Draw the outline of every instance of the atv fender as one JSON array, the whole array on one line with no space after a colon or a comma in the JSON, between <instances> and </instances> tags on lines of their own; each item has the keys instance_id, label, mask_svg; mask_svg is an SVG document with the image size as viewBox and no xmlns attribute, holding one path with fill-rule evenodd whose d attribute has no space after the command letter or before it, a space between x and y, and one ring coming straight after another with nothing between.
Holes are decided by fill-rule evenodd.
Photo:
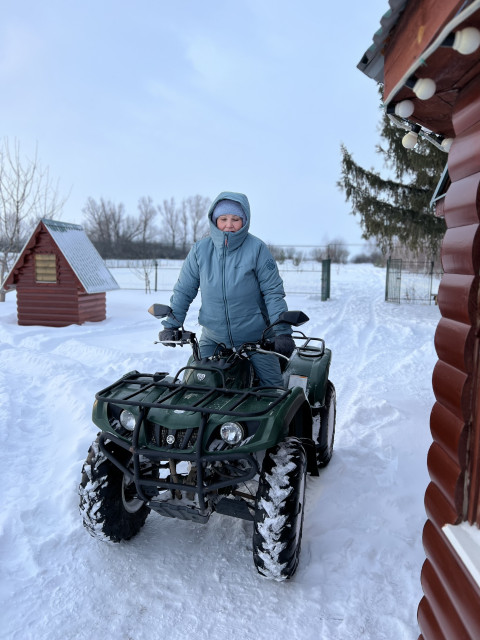
<instances>
[{"instance_id":1,"label":"atv fender","mask_svg":"<svg viewBox=\"0 0 480 640\"><path fill-rule=\"evenodd\" d=\"M326 348L322 349L317 349L311 348L307 351L299 348L292 356L283 374L286 388L300 383L304 388L307 399L311 407L319 407L325 405L325 399L331 359L331 350Z\"/></svg>"}]
</instances>

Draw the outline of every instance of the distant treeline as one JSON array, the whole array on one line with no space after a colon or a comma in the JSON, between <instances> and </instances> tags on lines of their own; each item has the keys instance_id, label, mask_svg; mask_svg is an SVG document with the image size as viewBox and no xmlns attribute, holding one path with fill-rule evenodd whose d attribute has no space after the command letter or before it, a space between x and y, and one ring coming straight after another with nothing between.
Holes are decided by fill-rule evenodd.
<instances>
[{"instance_id":1,"label":"distant treeline","mask_svg":"<svg viewBox=\"0 0 480 640\"><path fill-rule=\"evenodd\" d=\"M203 236L208 229L206 215L211 202L208 198L198 195L183 199L178 206L174 198L166 199L160 204L155 204L151 197L141 197L138 202L136 215L128 215L123 204L117 204L102 198L98 201L90 197L82 211L84 215L84 228L88 236L103 258L132 259L155 258L184 258L192 244Z\"/></svg>"}]
</instances>

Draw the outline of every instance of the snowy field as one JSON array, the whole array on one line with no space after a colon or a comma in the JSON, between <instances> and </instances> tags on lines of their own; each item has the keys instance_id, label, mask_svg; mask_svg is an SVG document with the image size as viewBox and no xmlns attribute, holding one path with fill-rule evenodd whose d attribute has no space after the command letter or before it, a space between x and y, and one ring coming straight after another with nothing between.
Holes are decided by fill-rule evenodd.
<instances>
[{"instance_id":1,"label":"snowy field","mask_svg":"<svg viewBox=\"0 0 480 640\"><path fill-rule=\"evenodd\" d=\"M417 638L416 610L421 597L420 572L424 557L420 536L425 519L423 497L428 481L426 456L430 441L429 416L434 401L430 378L436 359L433 337L440 316L437 306L385 304L385 271L369 265L332 266L331 301L321 302L319 295L287 295L289 308L304 310L312 320L302 328L309 336L323 337L334 353L330 378L337 388L337 426L334 456L319 478L309 477L301 557L295 578L282 584L265 580L255 570L252 559L252 523L213 514L206 526L150 515L144 528L134 540L116 545L92 539L81 524L77 491L83 461L97 432L90 419L94 393L133 368L146 373L183 367L190 352L153 344L161 324L146 312L152 302L168 302L169 294L122 291L107 293L107 321L63 328L20 327L16 323L16 299L12 292L0 307L0 403L1 453L0 572L1 576L0 637L10 640L150 640L154 638L216 640L413 640ZM195 302L185 326L197 330Z\"/></svg>"}]
</instances>

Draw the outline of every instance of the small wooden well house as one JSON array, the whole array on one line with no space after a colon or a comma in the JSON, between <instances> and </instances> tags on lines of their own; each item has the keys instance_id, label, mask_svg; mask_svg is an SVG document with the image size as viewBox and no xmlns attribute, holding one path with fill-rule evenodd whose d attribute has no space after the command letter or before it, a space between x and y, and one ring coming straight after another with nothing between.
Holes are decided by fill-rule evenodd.
<instances>
[{"instance_id":1,"label":"small wooden well house","mask_svg":"<svg viewBox=\"0 0 480 640\"><path fill-rule=\"evenodd\" d=\"M21 252L14 266L3 284L5 290L17 289L17 312L19 325L39 325L56 327L100 321L106 319L106 291L120 288L105 265L101 257L80 225L46 219L42 219L37 226Z\"/></svg>"}]
</instances>

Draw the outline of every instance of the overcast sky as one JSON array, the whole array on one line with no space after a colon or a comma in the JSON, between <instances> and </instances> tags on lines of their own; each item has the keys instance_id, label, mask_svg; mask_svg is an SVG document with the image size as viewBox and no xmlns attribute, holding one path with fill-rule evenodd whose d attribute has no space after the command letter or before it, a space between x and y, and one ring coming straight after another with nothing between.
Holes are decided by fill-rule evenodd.
<instances>
[{"instance_id":1,"label":"overcast sky","mask_svg":"<svg viewBox=\"0 0 480 640\"><path fill-rule=\"evenodd\" d=\"M348 243L362 243L360 226L336 185L340 172L340 143L344 143L362 165L382 169L381 158L375 153L381 110L376 84L355 68L389 7L387 0L333 2L268 0L49 0L8 0L3 4L0 28L1 135L20 142L22 155L31 155L37 144L39 160L59 182L61 194L70 193L61 219L82 224L82 210L88 197L124 203L128 213L135 214L139 197L151 196L156 203L174 197L177 202L195 193L213 198L223 189L247 193L252 209L251 232L272 244L310 245L341 237Z\"/></svg>"}]
</instances>

